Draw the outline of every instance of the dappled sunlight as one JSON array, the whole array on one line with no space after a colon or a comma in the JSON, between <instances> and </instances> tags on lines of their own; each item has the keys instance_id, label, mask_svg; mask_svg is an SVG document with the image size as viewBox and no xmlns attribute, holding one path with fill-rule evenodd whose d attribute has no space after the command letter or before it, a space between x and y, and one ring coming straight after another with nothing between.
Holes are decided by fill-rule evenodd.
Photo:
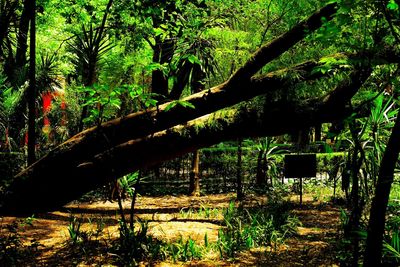
<instances>
[{"instance_id":1,"label":"dappled sunlight","mask_svg":"<svg viewBox=\"0 0 400 267\"><path fill-rule=\"evenodd\" d=\"M21 233L25 241L36 239L41 243L39 260L44 264L56 264L60 260L81 266L89 266L96 263L115 260L114 256L106 251L112 240L116 240L119 235L118 217L116 213L118 209L118 202L95 202L68 205L65 210L78 210L82 213L68 213L64 211L58 211L38 215L32 226L26 225ZM202 260L193 260L187 263L174 263L169 261L159 262L153 262L151 266L254 266L258 265L273 266L296 266L307 263L324 266L335 266L335 260L330 252L334 246L334 242L337 237L338 217L338 209L328 204L324 205L306 198L302 206L292 202L294 208L291 212L296 215L302 223L296 235L281 243L265 247L256 247L238 253L234 262L221 261L218 251L210 250L204 255ZM205 235L208 243L216 243L218 239L218 232L222 227L222 217L220 208L226 208L235 195L229 194L221 194L197 197L180 196L150 197L138 197L137 202L137 217L149 221L147 234L165 243L184 242L191 239L198 245L205 246ZM67 226L72 215L82 222L80 230L86 233L95 233L98 227L102 228L100 235L92 238L85 242L88 247L84 252L71 245ZM245 200L247 208L258 207L266 201L265 197L252 196ZM5 217L2 221L3 226L18 218L12 217ZM130 205L129 201L124 201L125 208ZM148 266L144 262L142 266Z\"/></svg>"}]
</instances>

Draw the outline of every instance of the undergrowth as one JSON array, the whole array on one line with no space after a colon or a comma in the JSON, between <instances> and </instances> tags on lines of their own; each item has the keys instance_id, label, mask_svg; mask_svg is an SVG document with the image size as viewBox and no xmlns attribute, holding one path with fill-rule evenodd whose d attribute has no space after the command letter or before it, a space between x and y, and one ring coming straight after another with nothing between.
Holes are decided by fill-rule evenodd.
<instances>
[{"instance_id":1,"label":"undergrowth","mask_svg":"<svg viewBox=\"0 0 400 267\"><path fill-rule=\"evenodd\" d=\"M220 213L223 216L221 229L219 231L217 241L210 242L206 233L204 239L201 243L190 238L184 239L182 236L177 240L173 242L162 242L148 235L148 223L144 221L138 221L134 230L131 229L120 220L120 236L115 242L113 248L113 253L118 254L118 263L127 266L137 266L141 260L153 261L169 259L174 262L181 261L199 260L205 258L209 255L217 255L221 259L234 259L239 251L246 250L255 247L263 247L269 251L276 251L284 243L285 239L297 233L297 227L301 225L297 217L290 215L290 205L286 202L282 201L273 203L255 208L245 208L240 205L238 206L232 200L228 207L220 211L203 207L197 210L187 210L186 215L181 211L182 217L195 217L204 216L208 218L216 218Z\"/></svg>"},{"instance_id":2,"label":"undergrowth","mask_svg":"<svg viewBox=\"0 0 400 267\"><path fill-rule=\"evenodd\" d=\"M22 239L21 233L24 229L26 227L32 226L33 217L29 217L25 219L16 220L8 224L1 224L0 231L0 266L21 266L25 265L34 266L37 260L36 259L38 255L38 248L41 244L35 239L27 241Z\"/></svg>"}]
</instances>

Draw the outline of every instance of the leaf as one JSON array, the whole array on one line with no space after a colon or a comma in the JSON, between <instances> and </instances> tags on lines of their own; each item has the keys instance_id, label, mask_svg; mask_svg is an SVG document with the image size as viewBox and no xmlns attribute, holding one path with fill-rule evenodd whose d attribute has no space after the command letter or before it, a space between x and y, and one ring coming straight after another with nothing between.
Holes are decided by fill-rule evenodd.
<instances>
[{"instance_id":1,"label":"leaf","mask_svg":"<svg viewBox=\"0 0 400 267\"><path fill-rule=\"evenodd\" d=\"M145 69L147 72L151 72L155 70L161 70L162 68L161 64L157 63L152 63L148 65L145 68Z\"/></svg>"},{"instance_id":2,"label":"leaf","mask_svg":"<svg viewBox=\"0 0 400 267\"><path fill-rule=\"evenodd\" d=\"M160 28L154 28L154 32L155 36L158 36L163 34L164 32L164 30Z\"/></svg>"},{"instance_id":3,"label":"leaf","mask_svg":"<svg viewBox=\"0 0 400 267\"><path fill-rule=\"evenodd\" d=\"M148 98L147 100L146 98L145 105L147 107L153 107L157 105L158 101L156 99Z\"/></svg>"},{"instance_id":4,"label":"leaf","mask_svg":"<svg viewBox=\"0 0 400 267\"><path fill-rule=\"evenodd\" d=\"M165 108L165 111L168 111L172 108L176 106L178 101L172 101L172 102L168 104Z\"/></svg>"},{"instance_id":5,"label":"leaf","mask_svg":"<svg viewBox=\"0 0 400 267\"><path fill-rule=\"evenodd\" d=\"M399 5L393 0L392 0L387 4L387 8L390 10L397 10L399 9Z\"/></svg>"},{"instance_id":6,"label":"leaf","mask_svg":"<svg viewBox=\"0 0 400 267\"><path fill-rule=\"evenodd\" d=\"M195 109L195 107L192 103L185 101L178 101L178 103L182 106L186 108L186 107L188 108Z\"/></svg>"},{"instance_id":7,"label":"leaf","mask_svg":"<svg viewBox=\"0 0 400 267\"><path fill-rule=\"evenodd\" d=\"M197 56L191 54L191 56L190 54L187 58L190 63L195 64L201 65L201 61L199 60Z\"/></svg>"}]
</instances>

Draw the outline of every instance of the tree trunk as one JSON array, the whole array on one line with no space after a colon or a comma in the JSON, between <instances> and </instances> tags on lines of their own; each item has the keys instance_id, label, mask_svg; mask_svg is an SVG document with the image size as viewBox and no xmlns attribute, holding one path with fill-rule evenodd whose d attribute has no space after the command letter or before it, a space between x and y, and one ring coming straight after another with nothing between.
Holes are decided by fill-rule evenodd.
<instances>
[{"instance_id":1,"label":"tree trunk","mask_svg":"<svg viewBox=\"0 0 400 267\"><path fill-rule=\"evenodd\" d=\"M322 128L322 124L317 124L314 128L315 132L314 137L314 142L318 142L321 141L321 134Z\"/></svg>"},{"instance_id":2,"label":"tree trunk","mask_svg":"<svg viewBox=\"0 0 400 267\"><path fill-rule=\"evenodd\" d=\"M257 163L256 180L256 184L257 188L262 189L265 184L265 180L266 176L265 175L264 168L263 164L265 163L264 158L264 153L265 153L264 149L260 148L259 152L258 150Z\"/></svg>"},{"instance_id":3,"label":"tree trunk","mask_svg":"<svg viewBox=\"0 0 400 267\"><path fill-rule=\"evenodd\" d=\"M35 1L29 0L25 0L24 2L24 6L20 21L18 34L17 37L17 46L15 64L16 69L18 69L24 67L27 61L26 54L28 47L27 41L28 39L29 23L31 19L32 11L34 8L33 6Z\"/></svg>"},{"instance_id":4,"label":"tree trunk","mask_svg":"<svg viewBox=\"0 0 400 267\"><path fill-rule=\"evenodd\" d=\"M347 227L346 235L352 239L352 252L353 256L352 261L352 266L358 266L359 258L359 237L357 231L359 230L361 217L363 208L363 202L360 198L360 187L359 172L361 168L363 162L365 158L364 151L359 139L357 126L353 120L349 125L350 130L351 134L354 144L354 149L351 156L350 163L350 171L352 184L350 200L350 204L351 212L349 221Z\"/></svg>"},{"instance_id":5,"label":"tree trunk","mask_svg":"<svg viewBox=\"0 0 400 267\"><path fill-rule=\"evenodd\" d=\"M166 64L164 63L169 63L172 57L173 52L174 48L174 42L171 40L162 40L160 36L155 36L155 44L153 47L153 63L157 63L161 65ZM159 94L155 97L160 103L165 101L168 96L168 78L161 69L157 69L152 72L152 82L151 86L152 90L152 93Z\"/></svg>"},{"instance_id":6,"label":"tree trunk","mask_svg":"<svg viewBox=\"0 0 400 267\"><path fill-rule=\"evenodd\" d=\"M238 141L237 160L236 173L237 171L236 180L236 193L238 201L243 199L243 189L242 182L243 178L242 161L242 141L241 137Z\"/></svg>"},{"instance_id":7,"label":"tree trunk","mask_svg":"<svg viewBox=\"0 0 400 267\"><path fill-rule=\"evenodd\" d=\"M193 155L191 167L190 177L190 181L189 194L193 196L200 196L200 187L199 170L200 152L199 150L195 150L194 152L193 150Z\"/></svg>"},{"instance_id":8,"label":"tree trunk","mask_svg":"<svg viewBox=\"0 0 400 267\"><path fill-rule=\"evenodd\" d=\"M382 247L385 224L387 204L388 204L391 187L394 177L394 171L398 158L400 150L400 116L398 115L384 154L380 167L379 174L375 191L375 195L372 201L369 222L367 231L368 231L365 254L364 255L364 267L370 267L381 266L382 254Z\"/></svg>"},{"instance_id":9,"label":"tree trunk","mask_svg":"<svg viewBox=\"0 0 400 267\"><path fill-rule=\"evenodd\" d=\"M28 165L33 164L36 160L35 150L36 136L36 125L35 121L36 117L36 89L36 70L35 72L36 64L35 62L36 58L36 0L32 0L32 6L30 18L31 18L30 37L30 60L29 75L30 85L28 97Z\"/></svg>"},{"instance_id":10,"label":"tree trunk","mask_svg":"<svg viewBox=\"0 0 400 267\"><path fill-rule=\"evenodd\" d=\"M254 119L259 111L254 111L244 115L239 121L248 129L234 128L238 121L233 120L237 111L232 109L230 118L236 123L229 123L221 119L219 123L222 124L219 131L213 127L205 127L206 130L199 132L193 127L185 126L185 131L193 132L193 138L183 136L176 140L173 131L184 126L175 126L167 131L157 132L178 124L264 93L286 87L288 79L281 76L282 71L275 74L264 75L263 78L253 78L249 81L239 84L231 82L224 83L214 88L193 95L185 99L197 108L185 108L178 105L166 111L167 103L155 109L126 116L87 130L77 135L19 174L11 187L5 203L5 209L10 208L9 204L13 203L22 210L41 210L62 205L89 190L106 182L112 177L118 177L139 167L145 167L221 141L248 135L257 136L258 132L268 135L277 135L302 128L310 121L315 123L345 116L348 112L347 103L369 75L368 71L357 71L352 74L351 83L340 86L321 100L314 100L300 106L295 103L270 102L262 114L270 112L276 117L266 116L265 120ZM321 18L329 8L325 8L297 26L295 30L283 35L260 49L245 67L250 71L255 71L255 65L264 65L300 40L299 33L304 37L305 29L313 30L321 25ZM119 162L115 162L113 157L108 159L110 154L122 155L125 149L138 150L129 144L144 144L148 146L154 143L156 138L148 145L149 137L156 136L166 138L160 145L172 145L171 149L167 148L157 155L148 155L148 161L144 158L136 159L135 164ZM309 73L320 63L308 62L297 67L308 70L299 79L314 78L321 76ZM260 124L263 120L271 124L266 124L260 129L252 128L251 124ZM241 74L243 67L232 78L239 79ZM32 195L39 196L28 204L24 199L32 199ZM55 190L61 186L65 189L61 192ZM291 33L295 33L294 38L289 38ZM54 173L58 174L58 179L54 179ZM96 164L100 160L104 165ZM210 115L202 119L210 119ZM109 165L117 164L114 168ZM108 153L103 152L111 148ZM55 200L49 203L48 199ZM288 113L292 116L287 118ZM268 127L274 125L273 129Z\"/></svg>"}]
</instances>

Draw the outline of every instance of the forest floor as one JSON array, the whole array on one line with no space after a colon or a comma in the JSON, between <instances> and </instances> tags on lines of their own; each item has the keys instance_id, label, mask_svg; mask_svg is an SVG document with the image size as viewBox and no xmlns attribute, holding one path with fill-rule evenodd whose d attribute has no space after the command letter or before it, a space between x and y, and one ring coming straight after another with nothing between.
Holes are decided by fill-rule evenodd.
<instances>
[{"instance_id":1,"label":"forest floor","mask_svg":"<svg viewBox=\"0 0 400 267\"><path fill-rule=\"evenodd\" d=\"M70 204L60 211L40 214L35 215L32 225L27 225L20 227L20 238L25 244L29 244L33 239L40 243L34 258L23 265L27 266L113 266L106 264L112 262L116 255L109 252L108 248L118 235L118 202L94 202L88 203ZM296 236L285 240L284 244L275 249L257 248L240 252L234 260L220 260L218 255L211 255L205 259L183 263L162 262L148 263L142 263L142 266L338 266L338 261L335 257L337 242L339 238L339 208L331 204L315 201L310 195L304 195L303 200L303 205L298 205L298 197L292 197L293 208L291 212L297 216L302 223ZM213 211L219 208L227 207L234 196L233 194L218 194L198 197L178 196L150 197L138 197L136 207L136 213L138 217L149 221L149 234L160 240L168 242L190 238L198 244L204 243L204 237L206 233L210 243L217 240L222 218L218 214L212 215ZM71 239L68 230L72 216L83 222L80 231L92 234L88 239L92 244L86 248L78 248L68 245ZM266 197L250 196L245 199L245 206L252 207L265 203ZM23 218L9 217L2 217L0 221L0 231L4 234L8 225L14 221ZM123 204L128 214L130 202L126 200ZM202 216L199 210L208 210L208 216ZM99 227L103 230L99 235L94 234Z\"/></svg>"}]
</instances>

